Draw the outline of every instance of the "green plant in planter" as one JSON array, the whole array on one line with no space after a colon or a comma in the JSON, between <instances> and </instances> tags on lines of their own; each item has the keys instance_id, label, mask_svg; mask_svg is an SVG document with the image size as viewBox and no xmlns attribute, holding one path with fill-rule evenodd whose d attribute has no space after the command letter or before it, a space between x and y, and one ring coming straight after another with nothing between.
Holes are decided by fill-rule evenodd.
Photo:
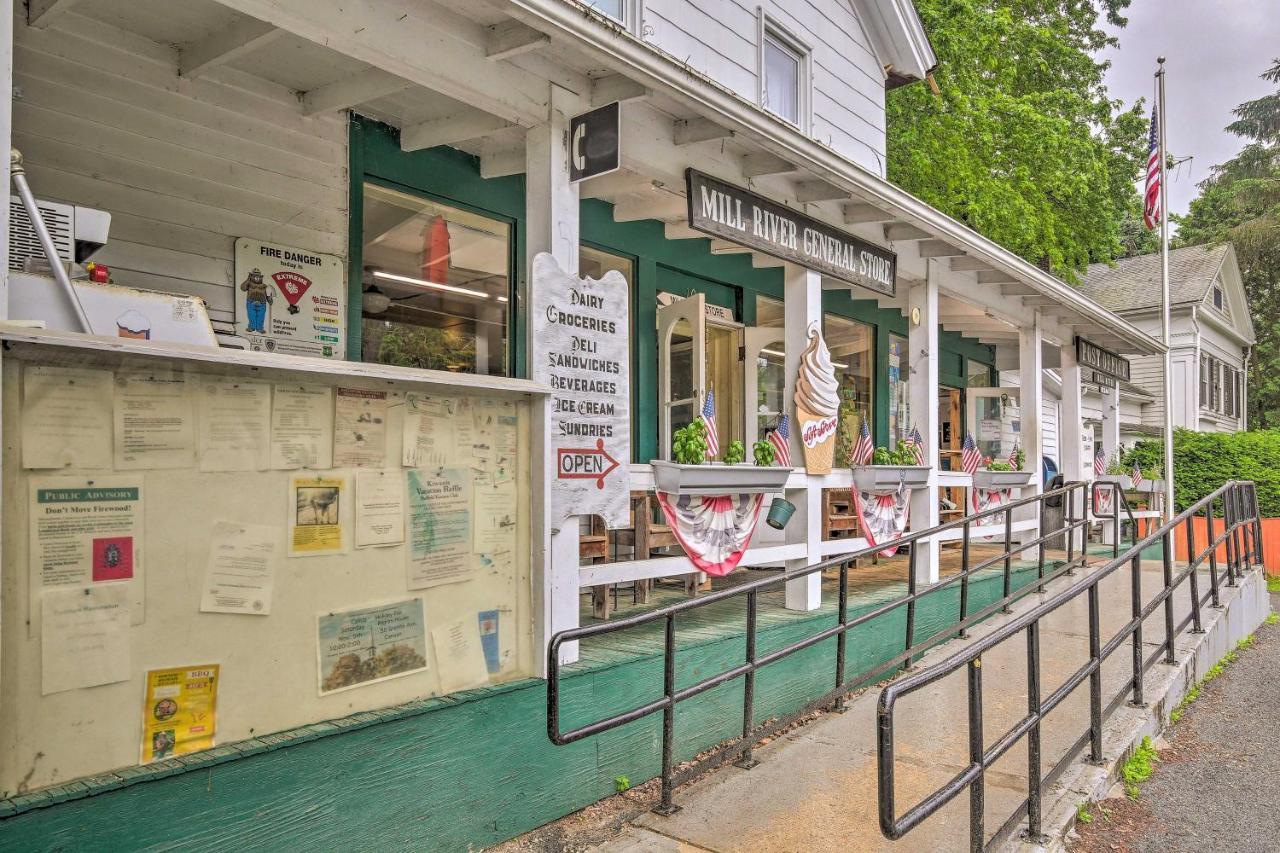
<instances>
[{"instance_id":1,"label":"green plant in planter","mask_svg":"<svg viewBox=\"0 0 1280 853\"><path fill-rule=\"evenodd\" d=\"M1108 462L1105 472L1108 475L1116 476L1123 475L1129 475L1132 470L1131 466L1127 467L1122 463L1118 454Z\"/></svg>"},{"instance_id":2,"label":"green plant in planter","mask_svg":"<svg viewBox=\"0 0 1280 853\"><path fill-rule=\"evenodd\" d=\"M874 450L870 465L901 466L917 466L917 461L910 447L905 442L900 444L894 451L884 447L878 447Z\"/></svg>"},{"instance_id":3,"label":"green plant in planter","mask_svg":"<svg viewBox=\"0 0 1280 853\"><path fill-rule=\"evenodd\" d=\"M995 459L988 457L986 461L985 469L989 471L1000 472L1010 472L1016 470L1008 461Z\"/></svg>"},{"instance_id":4,"label":"green plant in planter","mask_svg":"<svg viewBox=\"0 0 1280 853\"><path fill-rule=\"evenodd\" d=\"M703 464L706 460L707 445L705 424L700 420L696 420L676 431L673 437L672 451L676 462L680 464L691 465Z\"/></svg>"},{"instance_id":5,"label":"green plant in planter","mask_svg":"<svg viewBox=\"0 0 1280 853\"><path fill-rule=\"evenodd\" d=\"M745 447L742 441L734 440L729 443L724 452L723 457L723 461L728 464L736 464L745 461Z\"/></svg>"},{"instance_id":6,"label":"green plant in planter","mask_svg":"<svg viewBox=\"0 0 1280 853\"><path fill-rule=\"evenodd\" d=\"M1012 455L1012 470L1023 470L1026 462L1026 456L1025 452L1021 447L1017 447Z\"/></svg>"},{"instance_id":7,"label":"green plant in planter","mask_svg":"<svg viewBox=\"0 0 1280 853\"><path fill-rule=\"evenodd\" d=\"M764 440L757 440L753 445L753 454L756 466L768 466L774 463L776 456L775 449L771 442Z\"/></svg>"}]
</instances>

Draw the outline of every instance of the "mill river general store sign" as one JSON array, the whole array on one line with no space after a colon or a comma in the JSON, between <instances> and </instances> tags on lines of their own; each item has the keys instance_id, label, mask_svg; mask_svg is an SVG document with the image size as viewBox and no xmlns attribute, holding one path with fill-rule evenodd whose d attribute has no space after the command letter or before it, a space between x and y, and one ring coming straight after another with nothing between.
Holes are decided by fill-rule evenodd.
<instances>
[{"instance_id":1,"label":"mill river general store sign","mask_svg":"<svg viewBox=\"0 0 1280 853\"><path fill-rule=\"evenodd\" d=\"M533 345L532 378L551 386L552 408L549 421L550 462L554 465L550 516L554 524L574 515L599 515L612 530L630 525L630 390L628 292L626 280L615 270L598 280L566 273L549 253L541 253L534 257L530 322Z\"/></svg>"},{"instance_id":2,"label":"mill river general store sign","mask_svg":"<svg viewBox=\"0 0 1280 853\"><path fill-rule=\"evenodd\" d=\"M690 227L767 253L820 272L825 275L890 296L896 295L896 254L743 189L690 169L685 172Z\"/></svg>"}]
</instances>

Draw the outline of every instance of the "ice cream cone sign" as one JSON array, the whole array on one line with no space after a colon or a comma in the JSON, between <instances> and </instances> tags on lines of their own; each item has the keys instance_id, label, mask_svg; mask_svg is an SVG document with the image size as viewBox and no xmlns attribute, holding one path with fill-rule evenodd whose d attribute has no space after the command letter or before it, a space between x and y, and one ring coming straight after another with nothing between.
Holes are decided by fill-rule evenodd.
<instances>
[{"instance_id":1,"label":"ice cream cone sign","mask_svg":"<svg viewBox=\"0 0 1280 853\"><path fill-rule=\"evenodd\" d=\"M814 323L808 328L808 342L802 354L794 398L796 419L803 448L806 471L811 474L826 474L831 472L837 431L839 404L838 385L830 353L818 324Z\"/></svg>"}]
</instances>

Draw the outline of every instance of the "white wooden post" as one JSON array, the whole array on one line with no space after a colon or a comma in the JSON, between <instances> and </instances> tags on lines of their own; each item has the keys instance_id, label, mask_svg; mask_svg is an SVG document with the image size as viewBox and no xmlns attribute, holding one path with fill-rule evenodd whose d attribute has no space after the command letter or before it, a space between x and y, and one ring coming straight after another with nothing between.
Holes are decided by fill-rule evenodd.
<instances>
[{"instance_id":1,"label":"white wooden post","mask_svg":"<svg viewBox=\"0 0 1280 853\"><path fill-rule=\"evenodd\" d=\"M1092 479L1090 470L1087 474L1085 466L1092 461L1084 458L1081 370L1077 361L1073 341L1060 348L1062 388L1061 413L1059 421L1060 435L1060 450L1064 480L1068 482ZM1083 517L1085 509L1080 506L1082 498L1078 493L1072 497L1075 518ZM1084 542L1083 528L1073 534L1075 554L1079 554ZM1064 500L1064 510L1068 504Z\"/></svg>"},{"instance_id":2,"label":"white wooden post","mask_svg":"<svg viewBox=\"0 0 1280 853\"><path fill-rule=\"evenodd\" d=\"M794 412L794 397L797 378L810 324L822 322L822 287L820 274L810 269L788 264L785 269L784 311L785 357L784 411ZM822 491L819 478L807 477L804 494L787 496L796 506L796 513L786 530L786 541L790 543L803 542L807 547L806 556L785 562L787 570L801 568L821 560L822 518ZM817 610L821 604L821 574L816 572L786 584L785 605L788 609L804 611ZM792 460L798 466L803 465L804 458L799 426L793 415L793 426L790 439Z\"/></svg>"},{"instance_id":3,"label":"white wooden post","mask_svg":"<svg viewBox=\"0 0 1280 853\"><path fill-rule=\"evenodd\" d=\"M533 257L542 251L552 254L565 271L576 273L579 267L579 193L577 185L569 183L569 150L567 145L569 117L577 107L577 96L551 83L550 107L547 122L526 132L526 238L525 275L519 305L529 305ZM531 463L534 467L532 522L534 576L543 580L534 588L542 593L537 626L542 665L545 669L547 643L556 632L579 626L579 517L573 516L561 522L549 515L551 478L555 475L547 430L549 412L534 413ZM575 642L562 645L560 657L561 664L577 661L579 645ZM530 361L535 357L532 339L529 343Z\"/></svg>"},{"instance_id":4,"label":"white wooden post","mask_svg":"<svg viewBox=\"0 0 1280 853\"><path fill-rule=\"evenodd\" d=\"M1102 389L1101 401L1102 421L1102 447L1109 464L1116 457L1120 444L1120 396L1118 380L1113 387ZM1109 543L1113 541L1116 534L1113 521L1104 518L1102 530L1103 541Z\"/></svg>"},{"instance_id":5,"label":"white wooden post","mask_svg":"<svg viewBox=\"0 0 1280 853\"><path fill-rule=\"evenodd\" d=\"M1043 336L1038 313L1030 325L1019 329L1019 357L1020 445L1026 456L1022 471L1031 471L1034 475L1029 486L1022 490L1020 497L1028 497L1041 493L1043 481L1042 470L1042 436L1041 421L1043 406ZM1016 536L1018 543L1031 542L1039 536L1039 511L1036 506L1015 513L1015 519L1035 521L1035 527Z\"/></svg>"},{"instance_id":6,"label":"white wooden post","mask_svg":"<svg viewBox=\"0 0 1280 853\"><path fill-rule=\"evenodd\" d=\"M937 526L940 520L939 505L938 472L940 464L939 439L939 355L938 273L936 260L927 260L925 281L911 285L908 295L909 327L907 361L909 368L908 386L910 414L921 434L927 451L926 464L931 465L927 486L911 492L910 529L919 530ZM930 540L916 542L916 579L918 583L931 584L939 580L939 547L937 542Z\"/></svg>"}]
</instances>

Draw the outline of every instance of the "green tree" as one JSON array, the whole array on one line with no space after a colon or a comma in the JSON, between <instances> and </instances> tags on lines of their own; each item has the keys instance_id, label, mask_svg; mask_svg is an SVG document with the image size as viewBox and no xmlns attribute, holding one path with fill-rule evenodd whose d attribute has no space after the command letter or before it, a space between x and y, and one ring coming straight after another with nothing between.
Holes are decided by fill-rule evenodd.
<instances>
[{"instance_id":1,"label":"green tree","mask_svg":"<svg viewBox=\"0 0 1280 853\"><path fill-rule=\"evenodd\" d=\"M1096 58L1098 50L1114 42L1099 27L1101 17L1120 27L1128 0L920 0L916 3L939 59L936 95L926 86L903 87L888 94L889 179L1030 261L1072 280L1089 262L1110 260L1137 247L1122 242L1121 223L1133 212L1137 192L1133 183L1145 160L1147 120L1140 103L1127 110L1108 97L1103 80L1106 64Z\"/></svg>"},{"instance_id":2,"label":"green tree","mask_svg":"<svg viewBox=\"0 0 1280 853\"><path fill-rule=\"evenodd\" d=\"M1277 86L1277 92L1239 105L1234 111L1236 120L1226 129L1248 141L1238 156L1214 167L1209 177L1200 184L1200 195L1192 201L1187 217L1179 218L1178 241L1181 246L1229 241L1234 244L1257 337L1249 378L1249 423L1261 429L1280 425L1280 58L1260 76Z\"/></svg>"}]
</instances>

